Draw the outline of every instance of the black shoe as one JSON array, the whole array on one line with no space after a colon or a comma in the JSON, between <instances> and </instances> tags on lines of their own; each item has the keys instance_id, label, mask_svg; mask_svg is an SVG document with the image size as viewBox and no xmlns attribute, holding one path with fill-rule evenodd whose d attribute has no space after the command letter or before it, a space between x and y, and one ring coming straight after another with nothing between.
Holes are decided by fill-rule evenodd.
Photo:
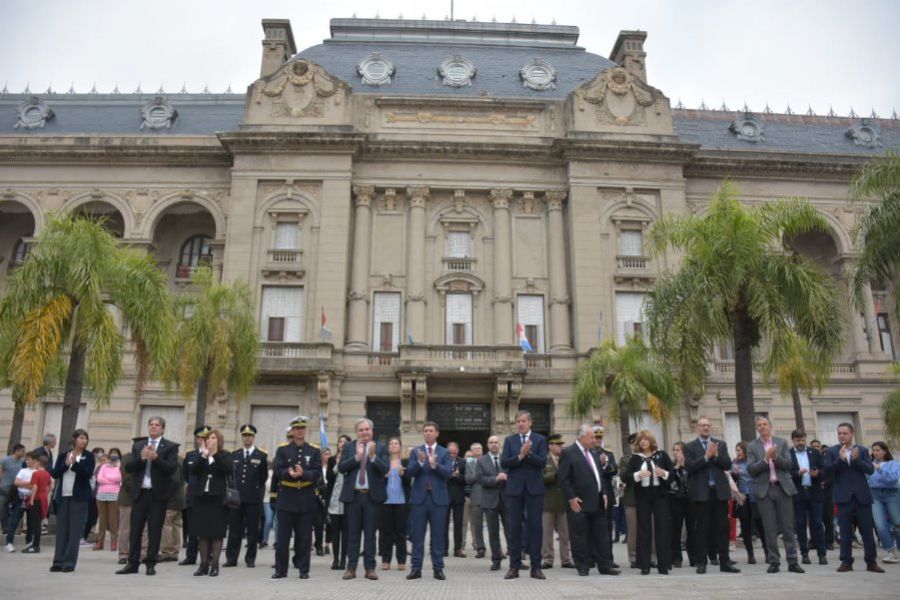
<instances>
[{"instance_id":1,"label":"black shoe","mask_svg":"<svg viewBox=\"0 0 900 600\"><path fill-rule=\"evenodd\" d=\"M705 564L698 564L696 567L696 573L699 574L705 574L707 571L707 565Z\"/></svg>"},{"instance_id":2,"label":"black shoe","mask_svg":"<svg viewBox=\"0 0 900 600\"><path fill-rule=\"evenodd\" d=\"M589 574L589 570L587 569L578 569L577 572L579 576L588 576Z\"/></svg>"},{"instance_id":3,"label":"black shoe","mask_svg":"<svg viewBox=\"0 0 900 600\"><path fill-rule=\"evenodd\" d=\"M868 563L867 566L866 571L870 572L879 573L885 573L884 569L883 569L875 562L871 563ZM65 567L63 570L65 571Z\"/></svg>"},{"instance_id":4,"label":"black shoe","mask_svg":"<svg viewBox=\"0 0 900 600\"><path fill-rule=\"evenodd\" d=\"M788 565L788 571L793 573L797 573L800 574L805 573L805 570L796 563L795 563Z\"/></svg>"},{"instance_id":5,"label":"black shoe","mask_svg":"<svg viewBox=\"0 0 900 600\"><path fill-rule=\"evenodd\" d=\"M150 564L146 565L145 574L149 576L155 576L156 574L155 565L148 565Z\"/></svg>"},{"instance_id":6,"label":"black shoe","mask_svg":"<svg viewBox=\"0 0 900 600\"><path fill-rule=\"evenodd\" d=\"M606 575L615 576L619 575L622 573L617 569L613 568L610 568L606 569L599 569L599 573L602 575Z\"/></svg>"},{"instance_id":7,"label":"black shoe","mask_svg":"<svg viewBox=\"0 0 900 600\"><path fill-rule=\"evenodd\" d=\"M569 561L564 563L560 566L563 568L568 568L572 569L576 568L576 566L573 561Z\"/></svg>"},{"instance_id":8,"label":"black shoe","mask_svg":"<svg viewBox=\"0 0 900 600\"><path fill-rule=\"evenodd\" d=\"M723 566L720 566L720 572L729 573L741 573L740 569L739 569L734 566L727 564Z\"/></svg>"},{"instance_id":9,"label":"black shoe","mask_svg":"<svg viewBox=\"0 0 900 600\"><path fill-rule=\"evenodd\" d=\"M630 568L633 569L637 569L638 567L637 562L634 561L630 563Z\"/></svg>"},{"instance_id":10,"label":"black shoe","mask_svg":"<svg viewBox=\"0 0 900 600\"><path fill-rule=\"evenodd\" d=\"M719 566L719 560L715 558L713 559L712 559L708 562L713 566Z\"/></svg>"},{"instance_id":11,"label":"black shoe","mask_svg":"<svg viewBox=\"0 0 900 600\"><path fill-rule=\"evenodd\" d=\"M130 574L135 574L139 572L139 570L137 566L128 565L122 569L116 571L115 574L123 574L121 575Z\"/></svg>"},{"instance_id":12,"label":"black shoe","mask_svg":"<svg viewBox=\"0 0 900 600\"><path fill-rule=\"evenodd\" d=\"M808 565L812 564L811 560L810 560L809 556L803 556L801 561L803 565Z\"/></svg>"},{"instance_id":13,"label":"black shoe","mask_svg":"<svg viewBox=\"0 0 900 600\"><path fill-rule=\"evenodd\" d=\"M219 565L212 565L210 568L209 572L209 576L212 577L217 577L219 574Z\"/></svg>"},{"instance_id":14,"label":"black shoe","mask_svg":"<svg viewBox=\"0 0 900 600\"><path fill-rule=\"evenodd\" d=\"M196 564L196 560L190 560L186 558L184 559L177 564L180 566L192 566Z\"/></svg>"},{"instance_id":15,"label":"black shoe","mask_svg":"<svg viewBox=\"0 0 900 600\"><path fill-rule=\"evenodd\" d=\"M331 570L344 570L344 567L341 567L339 563L337 562L333 562L331 566Z\"/></svg>"},{"instance_id":16,"label":"black shoe","mask_svg":"<svg viewBox=\"0 0 900 600\"><path fill-rule=\"evenodd\" d=\"M299 575L299 579L309 579L309 574L307 573L300 573Z\"/></svg>"},{"instance_id":17,"label":"black shoe","mask_svg":"<svg viewBox=\"0 0 900 600\"><path fill-rule=\"evenodd\" d=\"M267 548L268 547L268 543L264 542L260 542L258 547L261 549L263 548Z\"/></svg>"},{"instance_id":18,"label":"black shoe","mask_svg":"<svg viewBox=\"0 0 900 600\"><path fill-rule=\"evenodd\" d=\"M771 574L778 573L780 570L780 565L778 564L773 563L769 565L767 569L767 573Z\"/></svg>"},{"instance_id":19,"label":"black shoe","mask_svg":"<svg viewBox=\"0 0 900 600\"><path fill-rule=\"evenodd\" d=\"M543 562L541 565L541 569L552 569L553 567L553 563L547 562Z\"/></svg>"},{"instance_id":20,"label":"black shoe","mask_svg":"<svg viewBox=\"0 0 900 600\"><path fill-rule=\"evenodd\" d=\"M419 579L422 577L421 570L422 569L413 569L407 574L406 579L409 580Z\"/></svg>"},{"instance_id":21,"label":"black shoe","mask_svg":"<svg viewBox=\"0 0 900 600\"><path fill-rule=\"evenodd\" d=\"M748 557L748 564L756 564L756 561L755 556L751 556L753 555L749 556Z\"/></svg>"},{"instance_id":22,"label":"black shoe","mask_svg":"<svg viewBox=\"0 0 900 600\"><path fill-rule=\"evenodd\" d=\"M484 550L477 550L476 553L475 558L477 559L484 558L486 554L486 551Z\"/></svg>"},{"instance_id":23,"label":"black shoe","mask_svg":"<svg viewBox=\"0 0 900 600\"><path fill-rule=\"evenodd\" d=\"M316 556L324 556L324 550L321 548L316 548L315 550Z\"/></svg>"},{"instance_id":24,"label":"black shoe","mask_svg":"<svg viewBox=\"0 0 900 600\"><path fill-rule=\"evenodd\" d=\"M467 557L463 550L454 550L454 554L453 552L454 557L465 558Z\"/></svg>"},{"instance_id":25,"label":"black shoe","mask_svg":"<svg viewBox=\"0 0 900 600\"><path fill-rule=\"evenodd\" d=\"M669 570L667 569L659 569L658 572L661 575L667 575L669 574Z\"/></svg>"},{"instance_id":26,"label":"black shoe","mask_svg":"<svg viewBox=\"0 0 900 600\"><path fill-rule=\"evenodd\" d=\"M233 561L229 560L230 561L226 561L222 566L225 568L237 567L237 561Z\"/></svg>"},{"instance_id":27,"label":"black shoe","mask_svg":"<svg viewBox=\"0 0 900 600\"><path fill-rule=\"evenodd\" d=\"M206 566L201 565L193 574L193 576L204 576L209 574L209 569L208 565Z\"/></svg>"},{"instance_id":28,"label":"black shoe","mask_svg":"<svg viewBox=\"0 0 900 600\"><path fill-rule=\"evenodd\" d=\"M546 577L540 568L534 568L530 570L530 574L531 578L543 580L547 578Z\"/></svg>"},{"instance_id":29,"label":"black shoe","mask_svg":"<svg viewBox=\"0 0 900 600\"><path fill-rule=\"evenodd\" d=\"M619 569L620 567L618 563L612 562L610 564L611 568L615 569Z\"/></svg>"},{"instance_id":30,"label":"black shoe","mask_svg":"<svg viewBox=\"0 0 900 600\"><path fill-rule=\"evenodd\" d=\"M278 573L276 572L271 575L270 579L278 579L285 578L286 576L286 574Z\"/></svg>"},{"instance_id":31,"label":"black shoe","mask_svg":"<svg viewBox=\"0 0 900 600\"><path fill-rule=\"evenodd\" d=\"M445 550L443 554L444 559L445 558L449 557L449 551L447 550Z\"/></svg>"},{"instance_id":32,"label":"black shoe","mask_svg":"<svg viewBox=\"0 0 900 600\"><path fill-rule=\"evenodd\" d=\"M255 568L255 560L247 560L249 561L245 561L247 569L248 568Z\"/></svg>"},{"instance_id":33,"label":"black shoe","mask_svg":"<svg viewBox=\"0 0 900 600\"><path fill-rule=\"evenodd\" d=\"M673 561L673 567L676 568L682 568L683 566L683 562L681 561Z\"/></svg>"},{"instance_id":34,"label":"black shoe","mask_svg":"<svg viewBox=\"0 0 900 600\"><path fill-rule=\"evenodd\" d=\"M439 580L446 580L446 577L442 569L435 569L433 573L433 575L434 579Z\"/></svg>"},{"instance_id":35,"label":"black shoe","mask_svg":"<svg viewBox=\"0 0 900 600\"><path fill-rule=\"evenodd\" d=\"M737 562L733 560L729 559L726 560L728 561L726 561L729 566L736 566L737 564Z\"/></svg>"},{"instance_id":36,"label":"black shoe","mask_svg":"<svg viewBox=\"0 0 900 600\"><path fill-rule=\"evenodd\" d=\"M818 557L818 564L821 565L827 565L828 563L826 556L823 555Z\"/></svg>"},{"instance_id":37,"label":"black shoe","mask_svg":"<svg viewBox=\"0 0 900 600\"><path fill-rule=\"evenodd\" d=\"M60 572L62 571L62 567L58 565L52 565L50 568L50 572Z\"/></svg>"},{"instance_id":38,"label":"black shoe","mask_svg":"<svg viewBox=\"0 0 900 600\"><path fill-rule=\"evenodd\" d=\"M504 579L514 579L519 577L519 570L515 568L510 568L506 574L505 573Z\"/></svg>"},{"instance_id":39,"label":"black shoe","mask_svg":"<svg viewBox=\"0 0 900 600\"><path fill-rule=\"evenodd\" d=\"M67 573L74 572L75 568L70 566L66 566L61 568L61 572ZM883 572L885 571L880 571Z\"/></svg>"},{"instance_id":40,"label":"black shoe","mask_svg":"<svg viewBox=\"0 0 900 600\"><path fill-rule=\"evenodd\" d=\"M617 543L621 540L620 539L621 536L617 534L614 538L613 537L612 543Z\"/></svg>"},{"instance_id":41,"label":"black shoe","mask_svg":"<svg viewBox=\"0 0 900 600\"><path fill-rule=\"evenodd\" d=\"M492 561L491 565L490 570L495 571L500 570L501 566L501 561Z\"/></svg>"},{"instance_id":42,"label":"black shoe","mask_svg":"<svg viewBox=\"0 0 900 600\"><path fill-rule=\"evenodd\" d=\"M647 575L650 573L650 569L648 568L642 568L640 572L641 572L641 575Z\"/></svg>"},{"instance_id":43,"label":"black shoe","mask_svg":"<svg viewBox=\"0 0 900 600\"><path fill-rule=\"evenodd\" d=\"M123 558L118 559L118 564L122 565L126 565L128 561L127 558L123 557Z\"/></svg>"}]
</instances>

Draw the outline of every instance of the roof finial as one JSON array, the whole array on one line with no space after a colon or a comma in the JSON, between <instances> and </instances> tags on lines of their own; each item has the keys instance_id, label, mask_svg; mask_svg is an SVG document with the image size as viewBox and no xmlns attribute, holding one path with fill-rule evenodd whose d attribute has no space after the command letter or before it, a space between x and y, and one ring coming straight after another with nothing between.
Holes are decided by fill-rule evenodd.
<instances>
[{"instance_id":1,"label":"roof finial","mask_svg":"<svg viewBox=\"0 0 900 600\"><path fill-rule=\"evenodd\" d=\"M50 82L47 89L46 94L52 94L56 93L52 90L52 82Z\"/></svg>"},{"instance_id":2,"label":"roof finial","mask_svg":"<svg viewBox=\"0 0 900 600\"><path fill-rule=\"evenodd\" d=\"M98 92L96 88L96 84L95 81L92 85L92 88L89 93L92 94L98 94Z\"/></svg>"},{"instance_id":3,"label":"roof finial","mask_svg":"<svg viewBox=\"0 0 900 600\"><path fill-rule=\"evenodd\" d=\"M137 94L143 94L141 87L141 83L139 82L136 89L134 93Z\"/></svg>"},{"instance_id":4,"label":"roof finial","mask_svg":"<svg viewBox=\"0 0 900 600\"><path fill-rule=\"evenodd\" d=\"M849 117L853 118L857 118L858 116L855 112L852 106L851 105L850 110Z\"/></svg>"},{"instance_id":5,"label":"roof finial","mask_svg":"<svg viewBox=\"0 0 900 600\"><path fill-rule=\"evenodd\" d=\"M186 82L183 82L183 85L180 91L178 92L181 94L187 94L188 92L186 88Z\"/></svg>"},{"instance_id":6,"label":"roof finial","mask_svg":"<svg viewBox=\"0 0 900 600\"><path fill-rule=\"evenodd\" d=\"M121 93L118 87L117 81L112 92L114 94L119 94Z\"/></svg>"},{"instance_id":7,"label":"roof finial","mask_svg":"<svg viewBox=\"0 0 900 600\"><path fill-rule=\"evenodd\" d=\"M423 12L421 18L421 20L427 20L427 16L426 13Z\"/></svg>"},{"instance_id":8,"label":"roof finial","mask_svg":"<svg viewBox=\"0 0 900 600\"><path fill-rule=\"evenodd\" d=\"M816 116L816 114L811 107L811 105L808 105L808 111L805 113L809 116Z\"/></svg>"},{"instance_id":9,"label":"roof finial","mask_svg":"<svg viewBox=\"0 0 900 600\"><path fill-rule=\"evenodd\" d=\"M357 14L354 12L353 11L351 18L355 19L357 18Z\"/></svg>"},{"instance_id":10,"label":"roof finial","mask_svg":"<svg viewBox=\"0 0 900 600\"><path fill-rule=\"evenodd\" d=\"M376 13L374 17L376 19L380 19L380 15L378 11L376 11Z\"/></svg>"},{"instance_id":11,"label":"roof finial","mask_svg":"<svg viewBox=\"0 0 900 600\"><path fill-rule=\"evenodd\" d=\"M557 25L557 21L554 17L551 22L551 25Z\"/></svg>"},{"instance_id":12,"label":"roof finial","mask_svg":"<svg viewBox=\"0 0 900 600\"><path fill-rule=\"evenodd\" d=\"M898 115L896 109L893 109L891 118L894 120L896 120L898 119Z\"/></svg>"},{"instance_id":13,"label":"roof finial","mask_svg":"<svg viewBox=\"0 0 900 600\"><path fill-rule=\"evenodd\" d=\"M492 15L491 21L492 23L496 23L497 22L496 15L494 15L493 17Z\"/></svg>"},{"instance_id":14,"label":"roof finial","mask_svg":"<svg viewBox=\"0 0 900 600\"><path fill-rule=\"evenodd\" d=\"M202 92L204 94L209 94L211 93L208 86L208 83L205 83Z\"/></svg>"},{"instance_id":15,"label":"roof finial","mask_svg":"<svg viewBox=\"0 0 900 600\"><path fill-rule=\"evenodd\" d=\"M708 108L703 98L701 98L701 102L699 108L699 110L708 110Z\"/></svg>"},{"instance_id":16,"label":"roof finial","mask_svg":"<svg viewBox=\"0 0 900 600\"><path fill-rule=\"evenodd\" d=\"M229 83L225 91L226 94L233 94L234 92L232 90L230 82Z\"/></svg>"},{"instance_id":17,"label":"roof finial","mask_svg":"<svg viewBox=\"0 0 900 600\"><path fill-rule=\"evenodd\" d=\"M157 89L157 94L165 94L164 89L162 81L161 84L158 90Z\"/></svg>"},{"instance_id":18,"label":"roof finial","mask_svg":"<svg viewBox=\"0 0 900 600\"><path fill-rule=\"evenodd\" d=\"M0 90L0 94L2 94L4 95L9 93L8 88L8 82L5 82L2 90Z\"/></svg>"},{"instance_id":19,"label":"roof finial","mask_svg":"<svg viewBox=\"0 0 900 600\"><path fill-rule=\"evenodd\" d=\"M477 15L473 14L472 20L470 21L474 22L477 22Z\"/></svg>"},{"instance_id":20,"label":"roof finial","mask_svg":"<svg viewBox=\"0 0 900 600\"><path fill-rule=\"evenodd\" d=\"M30 82L26 82L26 86L24 90L23 91L24 94L29 94L31 93L30 88Z\"/></svg>"},{"instance_id":21,"label":"roof finial","mask_svg":"<svg viewBox=\"0 0 900 600\"><path fill-rule=\"evenodd\" d=\"M745 100L743 105L742 110L744 113L748 113L752 112L748 105L747 101Z\"/></svg>"},{"instance_id":22,"label":"roof finial","mask_svg":"<svg viewBox=\"0 0 900 600\"><path fill-rule=\"evenodd\" d=\"M531 24L534 25L536 25L537 24L535 18L532 18Z\"/></svg>"},{"instance_id":23,"label":"roof finial","mask_svg":"<svg viewBox=\"0 0 900 600\"><path fill-rule=\"evenodd\" d=\"M874 107L873 107L869 118L874 119L875 119L879 118L874 109Z\"/></svg>"},{"instance_id":24,"label":"roof finial","mask_svg":"<svg viewBox=\"0 0 900 600\"><path fill-rule=\"evenodd\" d=\"M677 109L684 109L684 106L681 99L679 98L675 107Z\"/></svg>"},{"instance_id":25,"label":"roof finial","mask_svg":"<svg viewBox=\"0 0 900 600\"><path fill-rule=\"evenodd\" d=\"M832 105L829 105L829 110L827 114L827 116L831 117L835 117L837 116L833 109Z\"/></svg>"},{"instance_id":26,"label":"roof finial","mask_svg":"<svg viewBox=\"0 0 900 600\"><path fill-rule=\"evenodd\" d=\"M515 15L513 15L512 18L511 23L515 24L517 23Z\"/></svg>"},{"instance_id":27,"label":"roof finial","mask_svg":"<svg viewBox=\"0 0 900 600\"><path fill-rule=\"evenodd\" d=\"M729 110L723 98L722 103L720 109L723 112L728 112Z\"/></svg>"},{"instance_id":28,"label":"roof finial","mask_svg":"<svg viewBox=\"0 0 900 600\"><path fill-rule=\"evenodd\" d=\"M785 114L789 115L793 115L794 114L789 104L790 103L788 103L785 110Z\"/></svg>"},{"instance_id":29,"label":"roof finial","mask_svg":"<svg viewBox=\"0 0 900 600\"><path fill-rule=\"evenodd\" d=\"M765 106L763 112L766 114L771 114L772 112L766 100Z\"/></svg>"}]
</instances>

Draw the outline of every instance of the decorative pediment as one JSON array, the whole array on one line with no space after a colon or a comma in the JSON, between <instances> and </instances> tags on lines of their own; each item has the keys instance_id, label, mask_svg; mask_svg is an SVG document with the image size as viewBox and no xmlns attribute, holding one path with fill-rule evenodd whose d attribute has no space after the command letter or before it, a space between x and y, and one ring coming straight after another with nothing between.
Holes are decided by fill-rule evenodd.
<instances>
[{"instance_id":1,"label":"decorative pediment","mask_svg":"<svg viewBox=\"0 0 900 600\"><path fill-rule=\"evenodd\" d=\"M15 129L36 129L43 128L47 120L54 118L54 113L44 101L38 97L32 96L24 102L18 107L18 118Z\"/></svg>"},{"instance_id":2,"label":"decorative pediment","mask_svg":"<svg viewBox=\"0 0 900 600\"><path fill-rule=\"evenodd\" d=\"M485 285L483 280L471 273L464 273L454 272L442 276L437 279L434 284L437 291L443 295L447 293L458 292L466 292L474 294L478 294L484 289Z\"/></svg>"},{"instance_id":3,"label":"decorative pediment","mask_svg":"<svg viewBox=\"0 0 900 600\"><path fill-rule=\"evenodd\" d=\"M729 130L733 132L739 140L756 143L765 141L765 123L750 112L746 112L736 118L729 126Z\"/></svg>"},{"instance_id":4,"label":"decorative pediment","mask_svg":"<svg viewBox=\"0 0 900 600\"><path fill-rule=\"evenodd\" d=\"M177 118L178 114L177 110L172 106L170 102L161 96L157 96L152 100L141 108L141 113L142 121L140 129L153 129L153 130L170 128L174 123Z\"/></svg>"},{"instance_id":5,"label":"decorative pediment","mask_svg":"<svg viewBox=\"0 0 900 600\"><path fill-rule=\"evenodd\" d=\"M857 145L869 148L881 147L881 129L876 121L868 119L862 119L845 132L845 135L853 141Z\"/></svg>"},{"instance_id":6,"label":"decorative pediment","mask_svg":"<svg viewBox=\"0 0 900 600\"><path fill-rule=\"evenodd\" d=\"M298 58L287 63L270 76L257 80L251 87L252 104L248 109L248 121L287 122L304 118L320 120L326 117L332 108L346 104L346 96L350 88L346 83L328 73L325 68L308 59Z\"/></svg>"},{"instance_id":7,"label":"decorative pediment","mask_svg":"<svg viewBox=\"0 0 900 600\"><path fill-rule=\"evenodd\" d=\"M643 125L647 123L646 114L647 110L658 101L666 101L662 92L650 86L622 67L613 67L603 71L590 82L579 87L573 93L576 99L578 111L586 111L589 104L597 107L597 116L600 121L620 125Z\"/></svg>"}]
</instances>

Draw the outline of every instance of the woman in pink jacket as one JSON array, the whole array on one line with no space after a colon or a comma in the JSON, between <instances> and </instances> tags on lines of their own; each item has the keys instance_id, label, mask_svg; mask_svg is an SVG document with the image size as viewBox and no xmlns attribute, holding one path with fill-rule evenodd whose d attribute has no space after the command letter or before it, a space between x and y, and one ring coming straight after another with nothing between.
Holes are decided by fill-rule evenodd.
<instances>
[{"instance_id":1,"label":"woman in pink jacket","mask_svg":"<svg viewBox=\"0 0 900 600\"><path fill-rule=\"evenodd\" d=\"M110 550L117 551L118 517L118 495L122 483L120 466L121 456L120 450L114 447L110 449L107 462L103 463L98 469L96 474L97 490L96 499L99 517L98 534L97 540L94 550L103 550L106 533L109 529L111 539Z\"/></svg>"}]
</instances>

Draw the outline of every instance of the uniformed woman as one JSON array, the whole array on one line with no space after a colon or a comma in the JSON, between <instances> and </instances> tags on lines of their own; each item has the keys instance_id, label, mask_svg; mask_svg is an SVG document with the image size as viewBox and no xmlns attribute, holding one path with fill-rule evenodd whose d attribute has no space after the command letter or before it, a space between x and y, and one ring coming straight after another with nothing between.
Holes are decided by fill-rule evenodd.
<instances>
[{"instance_id":1,"label":"uniformed woman","mask_svg":"<svg viewBox=\"0 0 900 600\"><path fill-rule=\"evenodd\" d=\"M199 540L200 567L194 572L195 576L207 575L216 577L219 573L219 561L228 522L228 509L224 504L227 477L233 473L233 460L231 454L224 450L224 438L220 430L213 430L207 436L205 446L199 449L200 458L193 466L196 484L193 490L192 534L197 536Z\"/></svg>"}]
</instances>

